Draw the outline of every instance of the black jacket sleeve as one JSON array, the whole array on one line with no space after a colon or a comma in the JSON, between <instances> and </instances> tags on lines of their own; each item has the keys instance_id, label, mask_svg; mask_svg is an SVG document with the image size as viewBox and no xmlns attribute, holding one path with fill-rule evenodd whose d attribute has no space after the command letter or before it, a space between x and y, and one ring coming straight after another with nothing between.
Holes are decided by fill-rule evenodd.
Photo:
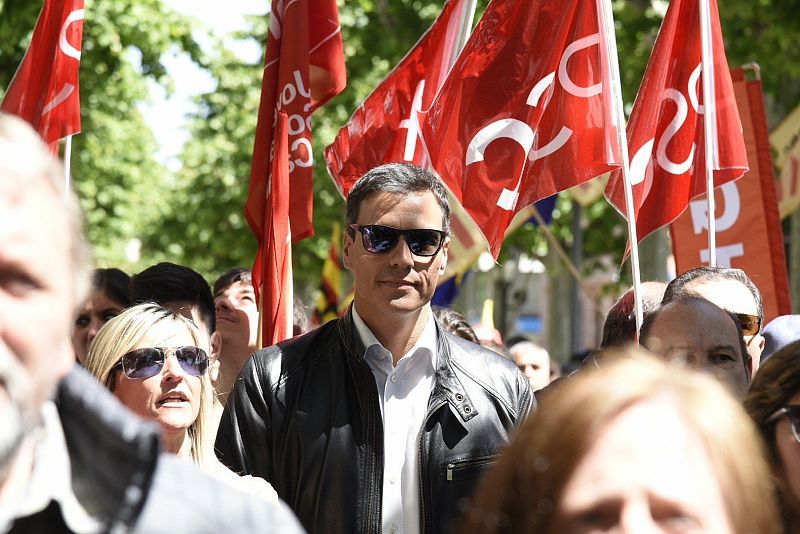
<instances>
[{"instance_id":1,"label":"black jacket sleeve","mask_svg":"<svg viewBox=\"0 0 800 534\"><path fill-rule=\"evenodd\" d=\"M267 362L277 349L275 346L256 353L244 366L228 399L220 424L215 444L216 453L221 462L239 474L259 476L269 481L272 475L272 426L270 405L269 401L272 389L267 372Z\"/></svg>"}]
</instances>

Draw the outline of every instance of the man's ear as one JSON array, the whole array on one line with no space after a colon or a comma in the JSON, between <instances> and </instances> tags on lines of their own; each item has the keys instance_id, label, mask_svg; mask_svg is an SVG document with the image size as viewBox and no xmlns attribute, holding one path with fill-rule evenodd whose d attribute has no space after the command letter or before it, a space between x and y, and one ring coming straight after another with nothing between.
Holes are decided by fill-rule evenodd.
<instances>
[{"instance_id":1,"label":"man's ear","mask_svg":"<svg viewBox=\"0 0 800 534\"><path fill-rule=\"evenodd\" d=\"M446 240L442 246L442 261L439 268L439 275L443 274L446 270L448 259L449 248L450 242L450 238L446 238Z\"/></svg>"},{"instance_id":2,"label":"man's ear","mask_svg":"<svg viewBox=\"0 0 800 534\"><path fill-rule=\"evenodd\" d=\"M219 332L214 332L209 339L210 346L209 367L209 377L212 383L216 386L220 376L220 364L221 366L220 358L222 343L222 339Z\"/></svg>"},{"instance_id":3,"label":"man's ear","mask_svg":"<svg viewBox=\"0 0 800 534\"><path fill-rule=\"evenodd\" d=\"M342 246L343 254L343 266L349 270L352 270L350 261L349 256L352 250L354 243L353 239L350 234L350 230L345 230L343 233L343 248Z\"/></svg>"}]
</instances>

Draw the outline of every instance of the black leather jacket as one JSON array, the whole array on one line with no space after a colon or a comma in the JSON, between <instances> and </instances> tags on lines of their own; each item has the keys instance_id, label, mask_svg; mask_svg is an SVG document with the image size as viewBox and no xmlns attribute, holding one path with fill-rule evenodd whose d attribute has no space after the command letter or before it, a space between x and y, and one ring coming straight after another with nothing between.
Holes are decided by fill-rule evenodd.
<instances>
[{"instance_id":1,"label":"black leather jacket","mask_svg":"<svg viewBox=\"0 0 800 534\"><path fill-rule=\"evenodd\" d=\"M348 314L305 335L257 352L243 368L224 413L216 444L221 461L236 471L263 477L272 483L279 496L289 504L309 533L380 533L383 471L383 427L377 387L370 367L363 358L365 349ZM514 427L520 423L535 402L526 379L511 362L490 351L445 332L437 322L438 358L427 414L419 436L420 532L448 532L483 471L492 463Z\"/></svg>"}]
</instances>

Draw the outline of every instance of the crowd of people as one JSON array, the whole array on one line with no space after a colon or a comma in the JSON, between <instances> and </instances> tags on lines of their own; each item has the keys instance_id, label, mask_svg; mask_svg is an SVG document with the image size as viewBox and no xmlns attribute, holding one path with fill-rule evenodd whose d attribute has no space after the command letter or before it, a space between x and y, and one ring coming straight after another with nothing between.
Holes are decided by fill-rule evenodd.
<instances>
[{"instance_id":1,"label":"crowd of people","mask_svg":"<svg viewBox=\"0 0 800 534\"><path fill-rule=\"evenodd\" d=\"M638 331L630 290L608 311L601 345L569 373L529 338L503 339L489 328L474 328L453 309L431 308L430 300L448 260L450 212L446 191L434 175L410 164L388 164L369 171L354 185L346 201L343 263L354 275L354 302L341 317L311 330L301 303L295 303L295 337L263 350L257 346L258 313L249 269L232 268L211 285L193 269L164 261L131 276L115 268L91 270L77 202L63 186L63 170L28 126L0 113L0 532L239 532L426 533L455 532L574 534L609 532L631 533L800 534L800 317L784 316L765 324L761 294L744 271L700 266L667 283L643 284L644 323Z\"/></svg>"}]
</instances>

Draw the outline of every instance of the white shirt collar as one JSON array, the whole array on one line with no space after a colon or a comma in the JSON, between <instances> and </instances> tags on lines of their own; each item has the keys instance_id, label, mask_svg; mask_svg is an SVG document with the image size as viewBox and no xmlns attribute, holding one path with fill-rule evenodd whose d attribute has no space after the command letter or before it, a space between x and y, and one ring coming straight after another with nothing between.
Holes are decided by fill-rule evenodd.
<instances>
[{"instance_id":1,"label":"white shirt collar","mask_svg":"<svg viewBox=\"0 0 800 534\"><path fill-rule=\"evenodd\" d=\"M430 353L432 358L431 362L434 370L436 366L437 348L438 347L435 321L429 306L422 312L427 314L427 320L424 328L420 336L410 350L404 354L400 359L413 355L419 349L427 349ZM366 350L362 357L369 353L369 349L375 345L388 353L388 350L380 343L357 312L355 304L352 308L353 321L356 329Z\"/></svg>"}]
</instances>

